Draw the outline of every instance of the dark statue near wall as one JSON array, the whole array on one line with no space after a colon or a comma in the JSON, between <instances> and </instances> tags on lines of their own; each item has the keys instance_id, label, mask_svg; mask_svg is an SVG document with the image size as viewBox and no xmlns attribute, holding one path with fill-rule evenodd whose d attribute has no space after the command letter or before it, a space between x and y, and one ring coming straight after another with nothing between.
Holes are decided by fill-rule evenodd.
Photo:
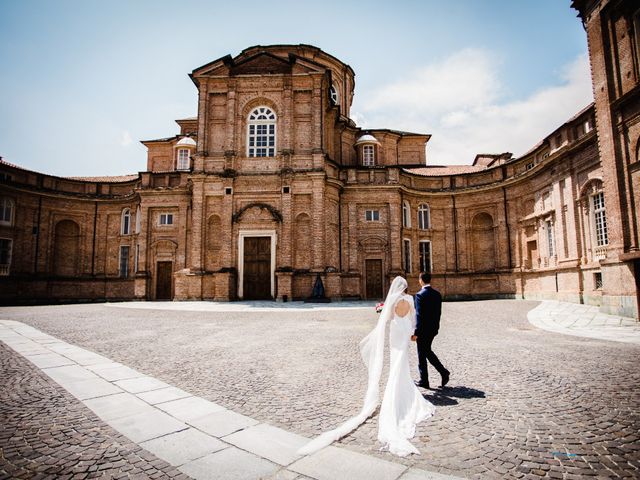
<instances>
[{"instance_id":1,"label":"dark statue near wall","mask_svg":"<svg viewBox=\"0 0 640 480\"><path fill-rule=\"evenodd\" d=\"M318 272L312 291L311 296L304 301L307 303L328 303L332 300L326 297L324 288L322 280L320 275Z\"/></svg>"}]
</instances>

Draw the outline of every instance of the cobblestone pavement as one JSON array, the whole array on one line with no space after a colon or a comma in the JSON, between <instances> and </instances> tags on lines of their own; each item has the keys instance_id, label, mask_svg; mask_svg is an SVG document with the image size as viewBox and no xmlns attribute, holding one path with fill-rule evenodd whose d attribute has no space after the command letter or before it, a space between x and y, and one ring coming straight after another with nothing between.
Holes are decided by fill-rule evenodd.
<instances>
[{"instance_id":1,"label":"cobblestone pavement","mask_svg":"<svg viewBox=\"0 0 640 480\"><path fill-rule=\"evenodd\" d=\"M115 478L164 478L189 479L176 469L148 452L107 426L77 400L22 357L5 346L0 341L0 370L2 381L0 392L0 478L33 478L80 479L100 477Z\"/></svg>"},{"instance_id":2,"label":"cobblestone pavement","mask_svg":"<svg viewBox=\"0 0 640 480\"><path fill-rule=\"evenodd\" d=\"M640 477L640 389L640 346L553 334L530 326L525 315L536 302L500 300L496 301L445 303L441 331L433 347L452 375L449 389L425 391L425 396L439 406L435 416L419 425L414 442L423 455L401 459L378 451L376 416L340 442L351 449L432 471L479 478L583 478L588 475L607 478ZM0 318L19 320L66 341L91 350L240 413L312 437L358 412L366 387L365 371L357 350L358 342L373 326L377 317L372 308L318 311L230 312L195 312L121 308L96 305L0 308ZM433 371L432 383L439 383Z\"/></svg>"}]
</instances>

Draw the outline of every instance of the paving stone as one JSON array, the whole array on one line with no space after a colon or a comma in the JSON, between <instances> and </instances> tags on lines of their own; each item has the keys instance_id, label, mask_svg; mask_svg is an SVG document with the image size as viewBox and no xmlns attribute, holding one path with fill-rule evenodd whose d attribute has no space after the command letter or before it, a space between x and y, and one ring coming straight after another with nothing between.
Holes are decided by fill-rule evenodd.
<instances>
[{"instance_id":1,"label":"paving stone","mask_svg":"<svg viewBox=\"0 0 640 480\"><path fill-rule=\"evenodd\" d=\"M94 379L90 379L77 381L67 381L60 384L73 395L80 400L85 400L120 393L122 393L122 390L113 384L101 378Z\"/></svg>"},{"instance_id":2,"label":"paving stone","mask_svg":"<svg viewBox=\"0 0 640 480\"><path fill-rule=\"evenodd\" d=\"M223 410L193 419L188 421L190 425L204 432L217 437L222 437L258 423L258 421L249 417L227 410Z\"/></svg>"},{"instance_id":3,"label":"paving stone","mask_svg":"<svg viewBox=\"0 0 640 480\"><path fill-rule=\"evenodd\" d=\"M83 401L83 403L101 418L106 421L112 420L128 416L154 411L153 407L138 398L132 394L124 392Z\"/></svg>"},{"instance_id":4,"label":"paving stone","mask_svg":"<svg viewBox=\"0 0 640 480\"><path fill-rule=\"evenodd\" d=\"M172 416L182 421L188 422L215 412L222 412L226 408L199 397L186 397L188 398L179 399L168 402L156 404L156 407L166 412Z\"/></svg>"},{"instance_id":5,"label":"paving stone","mask_svg":"<svg viewBox=\"0 0 640 480\"><path fill-rule=\"evenodd\" d=\"M144 448L160 458L175 466L179 466L214 452L227 448L229 445L213 437L192 428L184 430L147 441L139 444Z\"/></svg>"},{"instance_id":6,"label":"paving stone","mask_svg":"<svg viewBox=\"0 0 640 480\"><path fill-rule=\"evenodd\" d=\"M191 394L175 387L169 387L147 392L138 393L137 396L141 399L150 404L154 405L179 399L189 397L191 396Z\"/></svg>"},{"instance_id":7,"label":"paving stone","mask_svg":"<svg viewBox=\"0 0 640 480\"><path fill-rule=\"evenodd\" d=\"M63 356L56 353L48 352L50 353L36 354L28 354L24 356L35 365L40 368L45 368L58 367L68 365L74 365L74 362Z\"/></svg>"},{"instance_id":8,"label":"paving stone","mask_svg":"<svg viewBox=\"0 0 640 480\"><path fill-rule=\"evenodd\" d=\"M133 393L141 393L168 387L169 385L155 378L147 376L135 378L113 382L118 386L124 390Z\"/></svg>"},{"instance_id":9,"label":"paving stone","mask_svg":"<svg viewBox=\"0 0 640 480\"><path fill-rule=\"evenodd\" d=\"M267 424L259 424L224 437L224 441L232 444L244 450L264 458L281 465L287 466L301 457L295 453L299 448L308 443L309 439L286 431Z\"/></svg>"},{"instance_id":10,"label":"paving stone","mask_svg":"<svg viewBox=\"0 0 640 480\"><path fill-rule=\"evenodd\" d=\"M339 478L354 480L395 480L408 468L404 466L336 447L329 446L309 456L305 457L288 467L288 469L320 480L333 480Z\"/></svg>"},{"instance_id":11,"label":"paving stone","mask_svg":"<svg viewBox=\"0 0 640 480\"><path fill-rule=\"evenodd\" d=\"M216 480L220 479L231 480L253 480L261 478L267 478L275 474L280 468L280 467L266 460L242 451L234 447L230 447L181 466L179 470L196 480Z\"/></svg>"},{"instance_id":12,"label":"paving stone","mask_svg":"<svg viewBox=\"0 0 640 480\"><path fill-rule=\"evenodd\" d=\"M129 379L143 377L145 375L130 368L116 363L109 364L102 364L90 366L87 366L87 368L106 380L112 382Z\"/></svg>"},{"instance_id":13,"label":"paving stone","mask_svg":"<svg viewBox=\"0 0 640 480\"><path fill-rule=\"evenodd\" d=\"M133 441L138 443L165 435L183 430L189 427L183 423L178 421L169 415L155 410L152 411L136 414L110 420L107 423Z\"/></svg>"}]
</instances>

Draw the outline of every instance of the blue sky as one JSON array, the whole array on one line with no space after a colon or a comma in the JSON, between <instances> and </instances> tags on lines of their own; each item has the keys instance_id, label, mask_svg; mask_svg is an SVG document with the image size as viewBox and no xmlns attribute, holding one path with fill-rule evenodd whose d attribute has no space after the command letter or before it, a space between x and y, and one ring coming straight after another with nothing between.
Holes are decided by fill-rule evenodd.
<instances>
[{"instance_id":1,"label":"blue sky","mask_svg":"<svg viewBox=\"0 0 640 480\"><path fill-rule=\"evenodd\" d=\"M356 73L356 92L351 116L363 127L403 129L433 134L426 151L428 164L471 163L476 153L512 152L521 154L591 101L585 32L567 0L486 0L365 2L329 1L181 1L80 1L0 0L0 157L27 168L62 176L117 175L146 169L146 150L138 140L175 135L178 126L172 120L197 114L196 89L186 74L195 68L229 53L233 55L255 44L304 43L315 45L351 65Z\"/></svg>"}]
</instances>

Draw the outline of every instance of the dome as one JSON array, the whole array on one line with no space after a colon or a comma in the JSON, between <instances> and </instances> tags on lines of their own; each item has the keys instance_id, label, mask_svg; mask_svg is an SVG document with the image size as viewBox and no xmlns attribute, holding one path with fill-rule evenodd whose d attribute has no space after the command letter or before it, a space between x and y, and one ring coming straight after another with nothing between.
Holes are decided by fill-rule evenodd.
<instances>
[{"instance_id":1,"label":"dome","mask_svg":"<svg viewBox=\"0 0 640 480\"><path fill-rule=\"evenodd\" d=\"M189 137L185 137L183 138L177 142L177 146L181 146L194 147L196 146L196 141Z\"/></svg>"},{"instance_id":2,"label":"dome","mask_svg":"<svg viewBox=\"0 0 640 480\"><path fill-rule=\"evenodd\" d=\"M369 134L365 134L358 138L356 145L362 144L365 143L369 143L380 144L380 143L373 135Z\"/></svg>"}]
</instances>

